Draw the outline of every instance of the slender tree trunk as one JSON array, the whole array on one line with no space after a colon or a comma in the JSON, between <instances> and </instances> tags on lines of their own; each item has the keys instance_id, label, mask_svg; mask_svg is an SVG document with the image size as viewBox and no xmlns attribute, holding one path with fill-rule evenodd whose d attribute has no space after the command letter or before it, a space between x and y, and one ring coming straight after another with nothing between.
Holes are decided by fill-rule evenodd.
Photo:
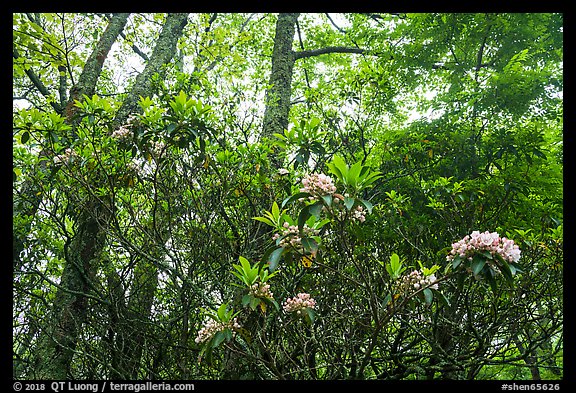
<instances>
[{"instance_id":1,"label":"slender tree trunk","mask_svg":"<svg viewBox=\"0 0 576 393\"><path fill-rule=\"evenodd\" d=\"M130 291L131 295L127 305L122 300L119 316L123 321L111 321L115 328L115 340L112 375L114 379L136 379L140 377L141 363L145 340L148 331L150 314L158 282L158 267L147 260L140 260L135 268L134 275L134 280ZM162 66L171 61L176 52L177 43L180 38L187 23L188 13L181 13L168 15L149 61L144 69L136 78L135 85L124 101L115 118L115 124L120 125L133 113L139 112L138 99L151 94L151 78L153 74L162 72ZM161 215L157 221L161 235L157 245L151 247L158 247L157 257L162 258L162 248L168 236L169 218Z\"/></svg>"},{"instance_id":2,"label":"slender tree trunk","mask_svg":"<svg viewBox=\"0 0 576 393\"><path fill-rule=\"evenodd\" d=\"M52 319L44 338L40 342L40 349L36 369L37 378L60 379L66 378L80 329L86 317L86 295L89 289L89 277L94 276L97 268L95 261L105 244L105 234L108 227L107 217L112 213L98 200L91 201L98 214L91 217L80 216L79 231L76 237L79 243L70 245L71 260L67 261L61 281L61 289L57 292ZM148 65L137 78L134 86L120 109L118 119L125 120L134 108L140 95L148 95L151 85L150 76L164 64L168 63L174 54L177 42L187 21L187 14L169 14ZM99 72L107 52L97 47L95 55L90 57L87 63L87 68ZM71 91L69 103L81 95L78 91L86 91L86 87L98 79L87 76L80 79L76 88ZM69 105L65 112L73 120L75 113L73 106ZM135 354L139 361L139 352L137 348ZM95 221L98 216L101 222Z\"/></svg>"},{"instance_id":3,"label":"slender tree trunk","mask_svg":"<svg viewBox=\"0 0 576 393\"><path fill-rule=\"evenodd\" d=\"M275 133L282 133L288 126L291 92L291 86L293 69L295 61L295 55L292 49L296 26L296 22L300 13L280 13L277 20L272 59L272 68L269 83L270 87L266 93L266 105L263 122L262 136L267 137L271 136Z\"/></svg>"},{"instance_id":4,"label":"slender tree trunk","mask_svg":"<svg viewBox=\"0 0 576 393\"><path fill-rule=\"evenodd\" d=\"M68 101L64 113L69 124L74 124L73 120L76 109L74 105L75 100L81 100L84 94L90 96L94 94L97 81L101 73L104 62L112 46L126 25L129 14L125 13L116 14L111 18L108 26L100 38L95 48L89 57L76 85L71 88ZM27 218L28 222L22 230L15 231L13 235L13 266L16 270L20 264L20 255L26 245L26 238L30 230L32 220L42 200L41 185L29 181L25 181L18 196L14 199L14 215ZM53 175L47 169L47 160L39 160L39 172L45 173L49 183ZM44 150L39 153L39 158L50 157L52 151ZM49 94L48 90L42 93ZM38 88L42 91L42 85Z\"/></svg>"},{"instance_id":5,"label":"slender tree trunk","mask_svg":"<svg viewBox=\"0 0 576 393\"><path fill-rule=\"evenodd\" d=\"M37 379L54 379L58 380L70 378L69 370L76 346L78 336L81 328L86 318L87 308L87 299L86 295L90 290L101 251L105 241L105 237L100 228L101 223L98 218L102 212L100 206L95 206L95 212L85 212L83 221L73 239L65 246L66 262L60 282L60 286L56 294L51 313L45 328L41 332L36 353L32 378Z\"/></svg>"},{"instance_id":6,"label":"slender tree trunk","mask_svg":"<svg viewBox=\"0 0 576 393\"><path fill-rule=\"evenodd\" d=\"M91 210L78 214L81 221L75 236L65 248L66 261L47 325L40 333L32 372L37 379L66 379L76 345L79 331L86 317L87 304L85 295L89 290L93 273L106 238L100 230L100 217L105 213L97 202ZM76 86L71 89L70 99L65 112L69 124L74 124L74 112L72 103L84 94L93 94L99 76L104 62L111 47L126 24L129 14L115 14L89 58ZM25 214L31 218L36 212L41 201L37 193L28 199ZM25 238L13 241L14 266L18 265L19 255L25 245ZM34 192L36 188L26 183L23 188L27 193ZM46 156L46 151L39 154Z\"/></svg>"},{"instance_id":7,"label":"slender tree trunk","mask_svg":"<svg viewBox=\"0 0 576 393\"><path fill-rule=\"evenodd\" d=\"M118 125L123 124L131 113L140 113L141 109L138 104L140 98L145 97L151 94L152 80L152 76L156 73L162 73L162 66L170 62L176 52L176 45L187 23L188 13L174 13L167 16L166 20L149 61L144 69L136 78L134 86L124 100L116 115L115 122Z\"/></svg>"}]
</instances>

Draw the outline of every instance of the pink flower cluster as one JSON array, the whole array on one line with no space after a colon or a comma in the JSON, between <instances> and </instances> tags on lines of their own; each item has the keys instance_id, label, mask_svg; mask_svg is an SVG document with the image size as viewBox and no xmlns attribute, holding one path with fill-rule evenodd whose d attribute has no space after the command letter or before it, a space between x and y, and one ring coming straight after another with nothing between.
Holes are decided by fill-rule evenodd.
<instances>
[{"instance_id":1,"label":"pink flower cluster","mask_svg":"<svg viewBox=\"0 0 576 393\"><path fill-rule=\"evenodd\" d=\"M303 187L299 189L302 192L306 192L311 194L315 197L320 197L326 195L331 195L336 192L336 188L331 177L323 174L310 174L303 179L302 182Z\"/></svg>"},{"instance_id":2,"label":"pink flower cluster","mask_svg":"<svg viewBox=\"0 0 576 393\"><path fill-rule=\"evenodd\" d=\"M302 310L308 308L313 309L316 305L316 301L307 293L300 293L293 298L289 298L285 301L283 305L283 309L287 312L296 312L297 315L301 315Z\"/></svg>"},{"instance_id":3,"label":"pink flower cluster","mask_svg":"<svg viewBox=\"0 0 576 393\"><path fill-rule=\"evenodd\" d=\"M273 298L273 294L270 290L270 284L258 282L255 282L250 288L250 293L254 296L260 298L267 298L271 299Z\"/></svg>"},{"instance_id":4,"label":"pink flower cluster","mask_svg":"<svg viewBox=\"0 0 576 393\"><path fill-rule=\"evenodd\" d=\"M195 342L198 344L205 342L211 339L217 332L222 331L227 328L235 330L242 328L238 322L236 317L228 323L219 322L211 318L205 322L204 326L200 329L196 338L195 337Z\"/></svg>"},{"instance_id":5,"label":"pink flower cluster","mask_svg":"<svg viewBox=\"0 0 576 393\"><path fill-rule=\"evenodd\" d=\"M514 241L505 237L500 237L498 233L486 231L482 233L478 231L473 231L470 235L466 235L464 238L457 242L452 244L452 249L447 257L447 261L452 261L457 256L471 260L477 251L488 251L493 255L498 254L506 261L516 263L520 259L521 251Z\"/></svg>"},{"instance_id":6,"label":"pink flower cluster","mask_svg":"<svg viewBox=\"0 0 576 393\"><path fill-rule=\"evenodd\" d=\"M299 251L303 250L300 233L297 225L291 225L287 222L284 222L283 227L282 233L277 233L273 235L272 239L275 240L282 238L280 241L279 246L285 248L291 246ZM302 229L303 234L305 237L309 237L318 235L319 231L311 228L305 224Z\"/></svg>"},{"instance_id":7,"label":"pink flower cluster","mask_svg":"<svg viewBox=\"0 0 576 393\"><path fill-rule=\"evenodd\" d=\"M418 290L427 287L438 290L438 284L434 283L437 279L434 274L426 276L419 270L414 270L408 274L404 275L401 279L399 291L404 294L407 294Z\"/></svg>"}]
</instances>

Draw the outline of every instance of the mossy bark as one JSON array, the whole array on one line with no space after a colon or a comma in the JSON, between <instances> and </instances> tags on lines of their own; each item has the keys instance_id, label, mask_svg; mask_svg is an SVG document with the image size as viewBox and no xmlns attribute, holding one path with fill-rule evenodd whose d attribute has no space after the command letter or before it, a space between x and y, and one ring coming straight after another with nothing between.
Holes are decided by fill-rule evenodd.
<instances>
[{"instance_id":1,"label":"mossy bark","mask_svg":"<svg viewBox=\"0 0 576 393\"><path fill-rule=\"evenodd\" d=\"M263 122L262 137L269 137L276 133L282 133L288 126L290 106L292 74L295 61L295 56L292 47L296 27L296 23L299 13L280 13L278 17L275 34L269 89L266 93L266 104Z\"/></svg>"}]
</instances>

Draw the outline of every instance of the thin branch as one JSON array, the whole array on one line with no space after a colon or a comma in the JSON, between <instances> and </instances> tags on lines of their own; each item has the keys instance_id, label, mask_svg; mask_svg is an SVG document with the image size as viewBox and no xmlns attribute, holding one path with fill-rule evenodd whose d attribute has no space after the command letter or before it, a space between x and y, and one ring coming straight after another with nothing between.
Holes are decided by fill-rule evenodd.
<instances>
[{"instance_id":1,"label":"thin branch","mask_svg":"<svg viewBox=\"0 0 576 393\"><path fill-rule=\"evenodd\" d=\"M128 40L123 32L121 32L120 35L123 39L129 42L132 49L132 50L144 60L147 61L149 60L148 56L133 43Z\"/></svg>"},{"instance_id":2,"label":"thin branch","mask_svg":"<svg viewBox=\"0 0 576 393\"><path fill-rule=\"evenodd\" d=\"M30 69L24 69L24 71L36 88L44 97L48 99L50 97L50 93L46 87L42 82L38 76ZM61 114L63 110L61 106L57 103L53 101L48 100L50 104L54 109L57 113ZM21 57L18 52L16 48L13 48L13 58L18 59Z\"/></svg>"},{"instance_id":3,"label":"thin branch","mask_svg":"<svg viewBox=\"0 0 576 393\"><path fill-rule=\"evenodd\" d=\"M333 26L340 32L344 34L348 33L346 32L347 31L341 28L337 25L336 24L330 16L329 13L325 13L326 16Z\"/></svg>"},{"instance_id":4,"label":"thin branch","mask_svg":"<svg viewBox=\"0 0 576 393\"><path fill-rule=\"evenodd\" d=\"M341 53L364 54L366 52L364 49L347 47L340 47L331 46L323 48L310 50L306 50L300 51L294 53L296 59L307 58L322 55L324 54Z\"/></svg>"}]
</instances>

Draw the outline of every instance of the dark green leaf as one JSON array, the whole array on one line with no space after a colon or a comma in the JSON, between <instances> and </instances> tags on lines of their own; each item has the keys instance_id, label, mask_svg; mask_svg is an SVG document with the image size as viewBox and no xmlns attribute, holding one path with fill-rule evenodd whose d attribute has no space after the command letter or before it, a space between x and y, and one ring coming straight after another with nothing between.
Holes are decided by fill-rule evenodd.
<instances>
[{"instance_id":1,"label":"dark green leaf","mask_svg":"<svg viewBox=\"0 0 576 393\"><path fill-rule=\"evenodd\" d=\"M253 297L253 295L251 294L245 294L242 299L242 306L247 306L251 301Z\"/></svg>"},{"instance_id":2,"label":"dark green leaf","mask_svg":"<svg viewBox=\"0 0 576 393\"><path fill-rule=\"evenodd\" d=\"M212 344L211 347L214 348L215 348L223 342L225 338L225 333L222 331L220 331L216 333L212 340Z\"/></svg>"},{"instance_id":3,"label":"dark green leaf","mask_svg":"<svg viewBox=\"0 0 576 393\"><path fill-rule=\"evenodd\" d=\"M438 290L431 288L430 289L436 297L444 306L449 307L450 307L450 304L448 300L442 292Z\"/></svg>"},{"instance_id":4,"label":"dark green leaf","mask_svg":"<svg viewBox=\"0 0 576 393\"><path fill-rule=\"evenodd\" d=\"M298 226L299 230L302 230L306 222L310 216L310 205L306 206L300 211L298 218Z\"/></svg>"},{"instance_id":5,"label":"dark green leaf","mask_svg":"<svg viewBox=\"0 0 576 393\"><path fill-rule=\"evenodd\" d=\"M313 204L308 206L308 207L310 214L314 216L319 219L323 206L322 202L320 201L318 201Z\"/></svg>"},{"instance_id":6,"label":"dark green leaf","mask_svg":"<svg viewBox=\"0 0 576 393\"><path fill-rule=\"evenodd\" d=\"M462 262L462 258L458 255L453 259L452 264L452 269L456 269L461 263Z\"/></svg>"},{"instance_id":7,"label":"dark green leaf","mask_svg":"<svg viewBox=\"0 0 576 393\"><path fill-rule=\"evenodd\" d=\"M433 294L431 289L430 288L427 288L423 289L423 292L426 304L429 305L432 303L433 299Z\"/></svg>"},{"instance_id":8,"label":"dark green leaf","mask_svg":"<svg viewBox=\"0 0 576 393\"><path fill-rule=\"evenodd\" d=\"M315 254L318 250L319 246L317 242L314 239L306 237L307 238L302 238L301 241L303 247L306 253Z\"/></svg>"},{"instance_id":9,"label":"dark green leaf","mask_svg":"<svg viewBox=\"0 0 576 393\"><path fill-rule=\"evenodd\" d=\"M482 270L486 263L486 260L482 257L476 254L473 258L471 265L472 272L474 275L478 275L481 270Z\"/></svg>"},{"instance_id":10,"label":"dark green leaf","mask_svg":"<svg viewBox=\"0 0 576 393\"><path fill-rule=\"evenodd\" d=\"M329 207L332 205L332 201L333 199L332 195L325 195L321 197L325 204Z\"/></svg>"},{"instance_id":11,"label":"dark green leaf","mask_svg":"<svg viewBox=\"0 0 576 393\"><path fill-rule=\"evenodd\" d=\"M284 208L287 204L292 203L292 202L301 198L307 198L312 195L306 192L300 192L295 194L294 194L289 197L286 198L282 203L281 207Z\"/></svg>"},{"instance_id":12,"label":"dark green leaf","mask_svg":"<svg viewBox=\"0 0 576 393\"><path fill-rule=\"evenodd\" d=\"M273 250L270 254L268 258L269 267L269 271L272 272L277 268L280 258L284 252L284 248L278 248Z\"/></svg>"}]
</instances>

